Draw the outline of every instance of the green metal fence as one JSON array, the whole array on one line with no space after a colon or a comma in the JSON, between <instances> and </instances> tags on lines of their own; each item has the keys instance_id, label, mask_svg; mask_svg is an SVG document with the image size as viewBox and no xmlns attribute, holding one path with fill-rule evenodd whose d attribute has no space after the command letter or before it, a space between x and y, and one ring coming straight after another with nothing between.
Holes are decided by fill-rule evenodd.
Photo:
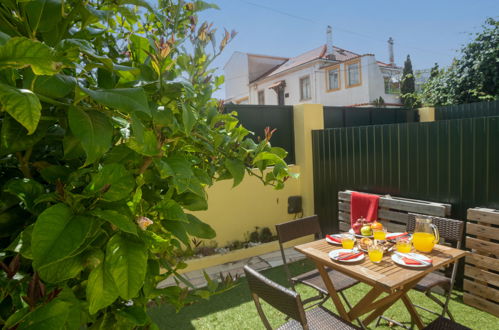
<instances>
[{"instance_id":1,"label":"green metal fence","mask_svg":"<svg viewBox=\"0 0 499 330\"><path fill-rule=\"evenodd\" d=\"M254 133L253 139L257 141L264 138L264 130L267 126L273 129L277 129L273 135L271 141L272 146L284 148L289 153L285 159L288 164L295 164L294 133L293 106L288 106L251 105L239 105L229 104L224 107L226 112L236 111L241 124L246 128Z\"/></svg>"},{"instance_id":2,"label":"green metal fence","mask_svg":"<svg viewBox=\"0 0 499 330\"><path fill-rule=\"evenodd\" d=\"M415 122L419 121L418 110L413 110L401 108L369 108L337 107L324 107L324 128L334 128L360 126L375 125L400 123L411 122Z\"/></svg>"},{"instance_id":3,"label":"green metal fence","mask_svg":"<svg viewBox=\"0 0 499 330\"><path fill-rule=\"evenodd\" d=\"M435 110L435 120L440 120L457 119L478 117L499 116L499 100L494 101L465 104L436 107Z\"/></svg>"},{"instance_id":4,"label":"green metal fence","mask_svg":"<svg viewBox=\"0 0 499 330\"><path fill-rule=\"evenodd\" d=\"M319 130L313 131L313 148L315 211L319 216L323 229L329 232L338 231L338 191L348 189L452 204L452 217L465 220L467 208L479 206L499 208L499 117L482 117L424 123L394 124Z\"/></svg>"}]
</instances>

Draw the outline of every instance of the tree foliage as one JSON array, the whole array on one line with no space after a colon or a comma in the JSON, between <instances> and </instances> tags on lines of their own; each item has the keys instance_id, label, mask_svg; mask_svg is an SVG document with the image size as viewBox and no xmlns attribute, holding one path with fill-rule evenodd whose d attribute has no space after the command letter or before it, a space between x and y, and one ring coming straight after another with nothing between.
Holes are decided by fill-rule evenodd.
<instances>
[{"instance_id":1,"label":"tree foliage","mask_svg":"<svg viewBox=\"0 0 499 330\"><path fill-rule=\"evenodd\" d=\"M415 78L412 66L412 63L409 55L408 54L404 64L401 86L401 100L405 107L410 108L415 108L419 106L419 103L415 94Z\"/></svg>"},{"instance_id":2,"label":"tree foliage","mask_svg":"<svg viewBox=\"0 0 499 330\"><path fill-rule=\"evenodd\" d=\"M424 103L430 105L445 105L469 103L497 99L499 96L499 21L489 17L484 25L482 31L475 34L474 40L462 48L460 58L454 60L450 67L446 69L439 70L437 75L432 73L432 77L425 85L421 96Z\"/></svg>"},{"instance_id":3,"label":"tree foliage","mask_svg":"<svg viewBox=\"0 0 499 330\"><path fill-rule=\"evenodd\" d=\"M161 0L156 5L140 0L35 0L27 1L5 0L0 3L0 269L0 323L7 328L70 328L151 327L145 308L149 301L160 298L178 308L199 298L206 298L220 290L210 279L207 290L189 290L174 286L159 290L156 283L171 276L189 285L177 272L185 266L178 252L190 244L191 237L210 239L216 235L213 229L189 212L207 209L206 187L219 180L232 179L238 185L245 175L254 175L280 189L289 175L284 150L270 146L270 136L257 144L247 137L250 132L238 124L235 114L224 113L222 105L212 98L212 92L223 82L223 78L214 76L209 66L234 35L225 31L220 42L215 42L216 31L211 24L198 22L197 12L216 6L200 1L192 2Z\"/></svg>"}]
</instances>

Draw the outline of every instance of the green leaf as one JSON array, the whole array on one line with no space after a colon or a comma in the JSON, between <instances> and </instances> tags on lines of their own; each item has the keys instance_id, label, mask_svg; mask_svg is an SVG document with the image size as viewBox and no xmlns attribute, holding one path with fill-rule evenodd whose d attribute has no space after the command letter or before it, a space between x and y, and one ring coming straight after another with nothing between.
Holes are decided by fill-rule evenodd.
<instances>
[{"instance_id":1,"label":"green leaf","mask_svg":"<svg viewBox=\"0 0 499 330\"><path fill-rule=\"evenodd\" d=\"M38 308L25 316L17 329L22 330L45 330L62 329L70 313L71 304L55 299L49 303Z\"/></svg>"},{"instance_id":2,"label":"green leaf","mask_svg":"<svg viewBox=\"0 0 499 330\"><path fill-rule=\"evenodd\" d=\"M135 223L131 219L125 215L119 212L112 210L93 210L92 214L104 220L109 222L117 227L121 230L132 234L137 235L137 227Z\"/></svg>"},{"instance_id":3,"label":"green leaf","mask_svg":"<svg viewBox=\"0 0 499 330\"><path fill-rule=\"evenodd\" d=\"M176 190L180 193L184 192L189 188L189 184L191 179L194 175L194 174L191 168L191 163L185 158L180 154L173 154L165 159L165 160L175 174L173 181L176 186Z\"/></svg>"},{"instance_id":4,"label":"green leaf","mask_svg":"<svg viewBox=\"0 0 499 330\"><path fill-rule=\"evenodd\" d=\"M150 115L150 112L146 94L142 88L121 88L105 90L91 90L80 86L80 88L88 95L97 102L106 106L129 113L140 111Z\"/></svg>"},{"instance_id":5,"label":"green leaf","mask_svg":"<svg viewBox=\"0 0 499 330\"><path fill-rule=\"evenodd\" d=\"M51 75L59 72L62 67L62 63L57 58L53 49L46 45L37 41L23 37L15 37L10 39L2 46L0 46L0 70L7 68L12 68L19 69L30 66L36 75Z\"/></svg>"},{"instance_id":6,"label":"green leaf","mask_svg":"<svg viewBox=\"0 0 499 330\"><path fill-rule=\"evenodd\" d=\"M106 307L113 303L117 299L119 295L118 289L117 289L113 279L107 270L105 269L104 264L100 264L94 269L93 269L89 276L86 290L86 294L89 302L89 310L90 314L94 314L101 309Z\"/></svg>"},{"instance_id":7,"label":"green leaf","mask_svg":"<svg viewBox=\"0 0 499 330\"><path fill-rule=\"evenodd\" d=\"M22 256L28 259L32 259L31 241L32 233L34 225L31 224L19 234L18 238L12 242L6 250L12 251L16 253L21 253Z\"/></svg>"},{"instance_id":8,"label":"green leaf","mask_svg":"<svg viewBox=\"0 0 499 330\"><path fill-rule=\"evenodd\" d=\"M285 166L285 162L277 155L273 153L269 152L262 152L258 154L253 161L253 164L257 163L258 161L267 160L272 164L284 164Z\"/></svg>"},{"instance_id":9,"label":"green leaf","mask_svg":"<svg viewBox=\"0 0 499 330\"><path fill-rule=\"evenodd\" d=\"M7 182L4 187L4 191L12 194L18 197L23 203L26 209L33 212L34 202L38 196L44 193L44 186L38 182L32 179L28 179L12 179Z\"/></svg>"},{"instance_id":10,"label":"green leaf","mask_svg":"<svg viewBox=\"0 0 499 330\"><path fill-rule=\"evenodd\" d=\"M154 159L154 164L158 171L160 175L161 179L164 179L174 175L173 169L164 161L160 159Z\"/></svg>"},{"instance_id":11,"label":"green leaf","mask_svg":"<svg viewBox=\"0 0 499 330\"><path fill-rule=\"evenodd\" d=\"M66 54L71 54L75 53L78 54L81 52L86 55L90 58L96 61L101 63L109 70L113 70L113 63L111 59L105 56L98 55L96 51L94 50L91 42L87 40L79 39L64 39L57 47L57 51L68 53ZM77 57L72 60L76 61ZM65 57L69 57L68 55Z\"/></svg>"},{"instance_id":12,"label":"green leaf","mask_svg":"<svg viewBox=\"0 0 499 330\"><path fill-rule=\"evenodd\" d=\"M84 111L75 107L70 107L68 116L69 120L69 125L74 136L80 140L82 146L85 151L87 158L84 166L95 162L108 150L111 144L113 128L110 123L108 117L102 113L97 111Z\"/></svg>"},{"instance_id":13,"label":"green leaf","mask_svg":"<svg viewBox=\"0 0 499 330\"><path fill-rule=\"evenodd\" d=\"M62 17L62 4L61 0L32 0L26 4L25 9L30 26L32 31L45 32L50 31L55 28L57 24L61 21Z\"/></svg>"},{"instance_id":14,"label":"green leaf","mask_svg":"<svg viewBox=\"0 0 499 330\"><path fill-rule=\"evenodd\" d=\"M139 306L130 306L118 311L117 314L122 317L126 318L129 321L135 325L140 326L146 325L146 324L148 320L148 316L144 308Z\"/></svg>"},{"instance_id":15,"label":"green leaf","mask_svg":"<svg viewBox=\"0 0 499 330\"><path fill-rule=\"evenodd\" d=\"M148 257L147 250L143 242L131 235L115 234L109 241L107 245L106 252L105 266L112 277L117 287L120 296L124 299L131 299L136 297L144 282L147 268L147 259Z\"/></svg>"},{"instance_id":16,"label":"green leaf","mask_svg":"<svg viewBox=\"0 0 499 330\"><path fill-rule=\"evenodd\" d=\"M102 199L106 201L117 201L128 197L135 187L135 181L132 174L126 170L124 166L120 164L108 164L103 166L101 170L93 176L91 183L86 187L85 192L90 194L101 193L103 192ZM104 188L105 192L102 191Z\"/></svg>"},{"instance_id":17,"label":"green leaf","mask_svg":"<svg viewBox=\"0 0 499 330\"><path fill-rule=\"evenodd\" d=\"M51 98L56 99L62 98L66 96L73 91L76 85L76 79L73 77L61 74L57 74L52 76L37 76L34 85L34 92Z\"/></svg>"},{"instance_id":18,"label":"green leaf","mask_svg":"<svg viewBox=\"0 0 499 330\"><path fill-rule=\"evenodd\" d=\"M37 271L43 280L49 283L59 283L72 278L76 278L79 273L83 270L84 266L84 260L82 254L75 256L57 261L53 263L40 265L37 269Z\"/></svg>"},{"instance_id":19,"label":"green leaf","mask_svg":"<svg viewBox=\"0 0 499 330\"><path fill-rule=\"evenodd\" d=\"M28 134L34 134L41 116L41 105L37 96L29 90L25 89L20 89L1 83L0 84L0 103L2 106L2 110L8 112L11 116L28 130Z\"/></svg>"},{"instance_id":20,"label":"green leaf","mask_svg":"<svg viewBox=\"0 0 499 330\"><path fill-rule=\"evenodd\" d=\"M30 309L31 308L27 306L16 311L15 313L8 317L8 318L5 322L4 327L8 329L10 329L14 327L23 317L29 313Z\"/></svg>"},{"instance_id":21,"label":"green leaf","mask_svg":"<svg viewBox=\"0 0 499 330\"><path fill-rule=\"evenodd\" d=\"M191 131L196 122L196 117L193 111L190 106L189 106L184 103L182 103L182 115L184 127L184 132L189 135Z\"/></svg>"},{"instance_id":22,"label":"green leaf","mask_svg":"<svg viewBox=\"0 0 499 330\"><path fill-rule=\"evenodd\" d=\"M187 232L191 235L199 238L208 239L212 239L216 237L216 233L215 232L211 226L203 222L193 215L191 214L187 214L187 218L189 223L184 225Z\"/></svg>"},{"instance_id":23,"label":"green leaf","mask_svg":"<svg viewBox=\"0 0 499 330\"><path fill-rule=\"evenodd\" d=\"M69 160L78 158L83 157L85 156L85 152L79 139L73 135L69 130L65 136L64 136L63 140L64 158L65 160Z\"/></svg>"},{"instance_id":24,"label":"green leaf","mask_svg":"<svg viewBox=\"0 0 499 330\"><path fill-rule=\"evenodd\" d=\"M176 201L169 199L168 200L164 200L157 204L155 208L156 209L160 211L162 215L165 220L182 221L187 221L186 215L185 214L182 208Z\"/></svg>"},{"instance_id":25,"label":"green leaf","mask_svg":"<svg viewBox=\"0 0 499 330\"><path fill-rule=\"evenodd\" d=\"M156 134L151 130L146 130L143 134L142 138L144 142L139 142L137 138L133 137L128 141L127 146L131 149L140 154L146 156L155 156L159 154L158 144Z\"/></svg>"},{"instance_id":26,"label":"green leaf","mask_svg":"<svg viewBox=\"0 0 499 330\"><path fill-rule=\"evenodd\" d=\"M69 176L73 171L70 167L56 165L52 165L47 167L40 170L40 173L43 179L49 183L54 184L59 180L62 182L66 182L66 181Z\"/></svg>"},{"instance_id":27,"label":"green leaf","mask_svg":"<svg viewBox=\"0 0 499 330\"><path fill-rule=\"evenodd\" d=\"M207 210L208 208L206 197L204 195L203 197L193 193L187 192L182 194L178 196L178 201L184 208L188 210L193 211Z\"/></svg>"},{"instance_id":28,"label":"green leaf","mask_svg":"<svg viewBox=\"0 0 499 330\"><path fill-rule=\"evenodd\" d=\"M176 237L186 245L189 245L189 238L186 231L185 227L184 227L182 222L174 221L162 221L162 226Z\"/></svg>"},{"instance_id":29,"label":"green leaf","mask_svg":"<svg viewBox=\"0 0 499 330\"><path fill-rule=\"evenodd\" d=\"M234 179L233 187L237 186L243 180L246 168L244 164L241 160L235 159L226 159L225 161L225 165L233 177Z\"/></svg>"},{"instance_id":30,"label":"green leaf","mask_svg":"<svg viewBox=\"0 0 499 330\"><path fill-rule=\"evenodd\" d=\"M132 34L130 37L130 42L131 40L130 46L136 62L140 63L144 63L146 60L148 56L147 52L149 49L149 40L136 34Z\"/></svg>"},{"instance_id":31,"label":"green leaf","mask_svg":"<svg viewBox=\"0 0 499 330\"><path fill-rule=\"evenodd\" d=\"M11 37L7 34L1 31L0 32L0 46L5 44L10 38Z\"/></svg>"},{"instance_id":32,"label":"green leaf","mask_svg":"<svg viewBox=\"0 0 499 330\"><path fill-rule=\"evenodd\" d=\"M38 268L71 256L85 241L92 227L93 218L81 216L74 216L69 207L63 204L57 204L43 211L38 217L33 230L31 243L34 262L34 267Z\"/></svg>"}]
</instances>

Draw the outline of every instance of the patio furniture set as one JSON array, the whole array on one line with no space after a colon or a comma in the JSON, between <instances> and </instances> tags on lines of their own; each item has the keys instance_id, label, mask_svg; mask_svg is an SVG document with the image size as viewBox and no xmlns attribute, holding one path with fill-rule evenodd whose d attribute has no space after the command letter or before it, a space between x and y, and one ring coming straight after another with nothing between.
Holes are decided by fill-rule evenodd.
<instances>
[{"instance_id":1,"label":"patio furniture set","mask_svg":"<svg viewBox=\"0 0 499 330\"><path fill-rule=\"evenodd\" d=\"M420 329L470 329L457 323L448 307L458 268L458 260L466 257L464 288L464 302L499 317L499 291L493 286L498 286L499 278L499 244L495 240L499 231L499 213L489 209L468 209L468 218L475 222L468 224L467 246L471 251L461 250L464 222L443 217L450 213L450 205L385 196L381 196L375 205L377 209L377 217L390 232L405 231L402 235L415 232L417 222L423 217L430 220L437 230L436 237L438 243L424 253L424 257L429 258L430 262L413 253L408 254L414 263L403 264L386 253L379 262L371 261L354 248L355 256L349 255L343 260L335 257L343 247L325 239L316 215L276 225L284 265L292 290L271 281L248 266L244 269L255 305L265 327L271 329L260 303L260 298L286 315L289 320L278 329L354 329L365 328L374 321L386 319L402 327L406 326L383 316L384 312L398 301L402 301L411 316L411 329L414 324ZM283 243L308 235L315 235L317 240L294 247L315 263L317 269L292 277L287 266ZM352 199L352 191L339 192L340 232L350 231L349 214ZM407 293L413 289L422 292L441 307L441 311L436 312L413 304ZM360 282L364 283L371 287L370 291L353 306L342 292ZM319 295L303 301L294 289L297 282L316 289ZM425 326L415 307L421 308L438 315L437 319ZM323 304L329 297L336 308L338 315L325 308ZM442 301L434 292L435 287L444 292ZM438 270L447 270L446 275ZM317 302L307 306L312 300Z\"/></svg>"}]
</instances>

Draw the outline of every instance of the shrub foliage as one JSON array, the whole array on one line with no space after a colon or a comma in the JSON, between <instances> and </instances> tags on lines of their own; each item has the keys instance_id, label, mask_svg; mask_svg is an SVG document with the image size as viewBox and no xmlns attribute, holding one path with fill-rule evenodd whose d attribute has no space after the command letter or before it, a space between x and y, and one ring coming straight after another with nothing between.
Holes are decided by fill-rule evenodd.
<instances>
[{"instance_id":1,"label":"shrub foliage","mask_svg":"<svg viewBox=\"0 0 499 330\"><path fill-rule=\"evenodd\" d=\"M0 321L6 328L31 329L138 327L153 327L144 309L149 301L160 298L178 308L199 298L205 298L221 289L211 279L206 290L187 290L176 286L158 290L157 283L170 276L179 276L177 270L185 266L175 253L193 237L209 239L215 236L213 229L189 212L207 209L206 187L218 180L232 179L237 186L245 175L255 175L265 183L281 188L289 173L283 158L287 152L269 145L270 134L258 144L252 141L234 114L224 113L222 105L212 98L212 92L224 82L208 67L235 34L224 31L220 43L215 42L216 31L210 23L198 23L197 12L214 6L201 1L161 0L156 4L143 0L2 0L0 6L0 267Z\"/></svg>"}]
</instances>

